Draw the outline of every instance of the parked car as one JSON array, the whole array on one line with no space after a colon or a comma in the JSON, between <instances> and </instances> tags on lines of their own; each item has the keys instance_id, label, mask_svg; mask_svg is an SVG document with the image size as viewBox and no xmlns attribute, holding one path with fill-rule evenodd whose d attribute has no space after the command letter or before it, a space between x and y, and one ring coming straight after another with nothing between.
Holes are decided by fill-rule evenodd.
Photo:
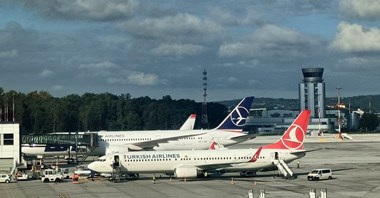
<instances>
[{"instance_id":1,"label":"parked car","mask_svg":"<svg viewBox=\"0 0 380 198\"><path fill-rule=\"evenodd\" d=\"M321 169L315 169L310 172L307 177L309 181L314 180L328 179L332 179L332 170L330 169L325 168Z\"/></svg>"},{"instance_id":2,"label":"parked car","mask_svg":"<svg viewBox=\"0 0 380 198\"><path fill-rule=\"evenodd\" d=\"M8 183L13 182L15 181L12 175L8 174L0 174L0 182L4 183Z\"/></svg>"}]
</instances>

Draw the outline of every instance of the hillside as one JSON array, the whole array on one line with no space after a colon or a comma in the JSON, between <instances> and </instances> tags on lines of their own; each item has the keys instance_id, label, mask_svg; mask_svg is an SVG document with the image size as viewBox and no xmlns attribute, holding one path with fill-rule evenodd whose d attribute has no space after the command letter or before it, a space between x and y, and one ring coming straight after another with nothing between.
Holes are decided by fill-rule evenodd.
<instances>
[{"instance_id":1,"label":"hillside","mask_svg":"<svg viewBox=\"0 0 380 198\"><path fill-rule=\"evenodd\" d=\"M349 108L349 102L350 104L350 109L353 110L361 109L365 111L365 112L369 112L369 104L371 104L371 113L380 113L380 95L368 95L366 96L357 96L341 98L341 103L346 105L346 108ZM299 108L299 99L270 98L255 98L252 108L266 108L270 110L273 109L298 110ZM337 103L337 97L330 97L326 99L326 106L331 107L335 106ZM229 107L232 107L237 104L240 100L232 100L230 101L221 101L218 102Z\"/></svg>"}]
</instances>

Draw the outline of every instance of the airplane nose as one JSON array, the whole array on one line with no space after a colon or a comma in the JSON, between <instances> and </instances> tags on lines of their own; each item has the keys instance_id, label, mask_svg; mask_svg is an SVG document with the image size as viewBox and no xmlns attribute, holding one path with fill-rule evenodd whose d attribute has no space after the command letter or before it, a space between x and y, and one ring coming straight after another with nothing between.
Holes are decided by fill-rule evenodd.
<instances>
[{"instance_id":1,"label":"airplane nose","mask_svg":"<svg viewBox=\"0 0 380 198\"><path fill-rule=\"evenodd\" d=\"M87 168L93 171L97 172L96 167L96 162L90 162L92 163L88 164Z\"/></svg>"}]
</instances>

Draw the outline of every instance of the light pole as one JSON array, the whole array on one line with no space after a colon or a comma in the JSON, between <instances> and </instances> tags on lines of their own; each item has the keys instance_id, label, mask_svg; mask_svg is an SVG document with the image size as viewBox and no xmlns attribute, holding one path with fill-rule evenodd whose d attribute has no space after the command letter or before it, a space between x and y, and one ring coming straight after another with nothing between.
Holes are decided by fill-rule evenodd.
<instances>
[{"instance_id":1,"label":"light pole","mask_svg":"<svg viewBox=\"0 0 380 198\"><path fill-rule=\"evenodd\" d=\"M323 136L323 134L321 130L321 119L320 121L321 117L321 111L320 107L321 103L321 94L318 94L318 134L319 136Z\"/></svg>"},{"instance_id":2,"label":"light pole","mask_svg":"<svg viewBox=\"0 0 380 198\"><path fill-rule=\"evenodd\" d=\"M340 90L343 89L338 86L339 87L335 89L337 89L338 102L337 106L338 112L338 138L341 139L342 139L341 130L341 122L340 107Z\"/></svg>"}]
</instances>

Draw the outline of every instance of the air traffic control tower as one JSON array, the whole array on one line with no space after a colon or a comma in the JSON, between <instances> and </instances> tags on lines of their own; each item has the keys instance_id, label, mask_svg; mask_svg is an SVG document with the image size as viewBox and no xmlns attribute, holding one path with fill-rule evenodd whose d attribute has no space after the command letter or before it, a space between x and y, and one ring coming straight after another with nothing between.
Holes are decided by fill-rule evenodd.
<instances>
[{"instance_id":1,"label":"air traffic control tower","mask_svg":"<svg viewBox=\"0 0 380 198\"><path fill-rule=\"evenodd\" d=\"M308 109L311 110L311 118L325 118L326 114L325 113L325 84L322 79L324 68L302 68L303 77L303 81L299 85L299 92L300 110Z\"/></svg>"}]
</instances>

